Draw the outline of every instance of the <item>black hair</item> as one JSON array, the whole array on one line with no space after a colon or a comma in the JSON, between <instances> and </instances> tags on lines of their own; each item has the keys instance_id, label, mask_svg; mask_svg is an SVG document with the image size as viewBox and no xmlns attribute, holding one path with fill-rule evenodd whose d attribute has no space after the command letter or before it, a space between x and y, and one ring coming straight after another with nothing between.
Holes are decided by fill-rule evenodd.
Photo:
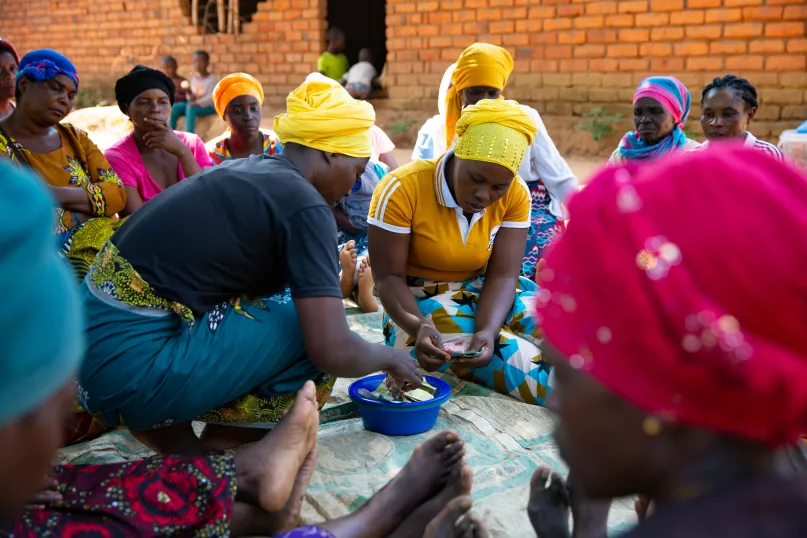
<instances>
[{"instance_id":1,"label":"black hair","mask_svg":"<svg viewBox=\"0 0 807 538\"><path fill-rule=\"evenodd\" d=\"M716 78L702 90L701 106L702 105L708 93L713 90L728 89L733 89L738 91L747 108L758 108L759 106L757 89L747 80L733 75L728 75Z\"/></svg>"},{"instance_id":2,"label":"black hair","mask_svg":"<svg viewBox=\"0 0 807 538\"><path fill-rule=\"evenodd\" d=\"M26 74L18 78L15 85L15 100L17 104L19 104L22 94L19 83L22 77L26 78L29 82L34 82L34 80Z\"/></svg>"},{"instance_id":3,"label":"black hair","mask_svg":"<svg viewBox=\"0 0 807 538\"><path fill-rule=\"evenodd\" d=\"M329 28L327 35L328 41L330 42L339 37L344 37L345 35L344 31L340 28L335 26Z\"/></svg>"},{"instance_id":4,"label":"black hair","mask_svg":"<svg viewBox=\"0 0 807 538\"><path fill-rule=\"evenodd\" d=\"M169 56L164 56L162 59L162 63L165 64L172 64L176 66L178 65L178 63L174 56L167 55Z\"/></svg>"},{"instance_id":5,"label":"black hair","mask_svg":"<svg viewBox=\"0 0 807 538\"><path fill-rule=\"evenodd\" d=\"M206 62L210 63L210 56L208 52L204 50L198 50L194 52L194 56L200 56L204 58Z\"/></svg>"}]
</instances>

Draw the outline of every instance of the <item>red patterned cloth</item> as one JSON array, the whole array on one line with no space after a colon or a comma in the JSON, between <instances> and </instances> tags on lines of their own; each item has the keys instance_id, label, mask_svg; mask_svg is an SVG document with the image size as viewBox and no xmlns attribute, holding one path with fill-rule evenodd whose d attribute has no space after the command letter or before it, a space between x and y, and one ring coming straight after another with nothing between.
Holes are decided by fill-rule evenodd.
<instances>
[{"instance_id":1,"label":"red patterned cloth","mask_svg":"<svg viewBox=\"0 0 807 538\"><path fill-rule=\"evenodd\" d=\"M605 169L570 203L571 221L565 234L547 256L546 270L542 272L538 308L546 338L567 357L573 367L582 369L634 405L661 418L776 445L794 444L807 428L807 182L803 173L762 153L738 147L714 147L700 152L665 158L654 164Z\"/></svg>"},{"instance_id":2,"label":"red patterned cloth","mask_svg":"<svg viewBox=\"0 0 807 538\"><path fill-rule=\"evenodd\" d=\"M229 535L229 523L234 503L236 487L233 457L213 455L205 458L154 458L118 464L90 465L68 465L56 467L53 474L59 485L58 491L65 497L62 502L44 509L26 511L16 521L10 535L16 538L55 536L62 538L95 537L101 538L158 537L169 535L173 537L221 537Z\"/></svg>"}]
</instances>

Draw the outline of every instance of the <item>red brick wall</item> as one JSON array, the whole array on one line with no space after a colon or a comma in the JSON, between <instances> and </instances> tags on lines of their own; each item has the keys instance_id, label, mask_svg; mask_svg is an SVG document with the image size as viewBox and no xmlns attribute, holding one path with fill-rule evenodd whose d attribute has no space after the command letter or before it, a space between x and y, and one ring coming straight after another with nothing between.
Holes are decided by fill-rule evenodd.
<instances>
[{"instance_id":1,"label":"red brick wall","mask_svg":"<svg viewBox=\"0 0 807 538\"><path fill-rule=\"evenodd\" d=\"M552 130L568 129L595 105L628 115L634 87L648 74L673 74L681 78L693 92L693 118L697 119L700 89L714 77L729 72L748 77L760 90L763 103L753 132L769 137L807 117L807 0L387 0L388 50L388 80L392 105L436 110L436 93L443 71L469 43L480 40L508 47L517 65L506 96L537 106ZM324 44L326 0L266 0L241 35L200 35L190 22L186 0L0 0L0 33L18 45L22 52L39 47L57 48L75 61L85 83L108 87L135 63L157 64L159 56L171 53L187 66L192 51L202 47L211 52L214 72L248 71L263 81L270 103L280 104L285 94L313 69Z\"/></svg>"},{"instance_id":2,"label":"red brick wall","mask_svg":"<svg viewBox=\"0 0 807 538\"><path fill-rule=\"evenodd\" d=\"M295 86L315 67L317 58L323 47L325 27L325 3L320 0L271 0L261 3L251 22L244 25L242 35L201 35L190 23L188 0L0 0L0 34L15 44L22 52L43 47L54 48L67 55L76 64L83 82L108 89L118 77L138 62L156 66L161 56L171 54L187 67L193 51L203 48L211 53L212 69L219 74L241 71L249 72L263 82L270 101L282 100L290 88Z\"/></svg>"},{"instance_id":3,"label":"red brick wall","mask_svg":"<svg viewBox=\"0 0 807 538\"><path fill-rule=\"evenodd\" d=\"M693 130L699 114L700 91L713 77L731 72L746 77L759 88L763 102L753 132L766 138L807 119L807 0L387 0L388 54L392 98L407 102L433 102L445 68L473 41L483 41L507 47L515 58L515 71L505 95L513 99L534 103L542 115L563 117L567 124L597 105L630 116L633 89L648 74L674 74L687 84L693 96ZM555 121L553 126L563 128L565 124Z\"/></svg>"}]
</instances>

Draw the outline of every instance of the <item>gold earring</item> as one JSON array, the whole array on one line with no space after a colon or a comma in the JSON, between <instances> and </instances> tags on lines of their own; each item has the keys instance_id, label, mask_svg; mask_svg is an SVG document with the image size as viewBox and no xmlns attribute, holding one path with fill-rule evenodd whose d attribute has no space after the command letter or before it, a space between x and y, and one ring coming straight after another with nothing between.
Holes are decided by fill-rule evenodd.
<instances>
[{"instance_id":1,"label":"gold earring","mask_svg":"<svg viewBox=\"0 0 807 538\"><path fill-rule=\"evenodd\" d=\"M654 416L646 416L642 423L642 429L645 434L650 437L654 437L658 436L661 432L663 427L662 423L660 419Z\"/></svg>"}]
</instances>

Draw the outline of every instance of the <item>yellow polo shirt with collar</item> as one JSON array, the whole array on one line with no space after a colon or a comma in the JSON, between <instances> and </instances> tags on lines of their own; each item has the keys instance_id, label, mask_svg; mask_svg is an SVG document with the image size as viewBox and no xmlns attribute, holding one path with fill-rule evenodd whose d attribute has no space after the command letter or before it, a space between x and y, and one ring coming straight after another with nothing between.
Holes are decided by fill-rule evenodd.
<instances>
[{"instance_id":1,"label":"yellow polo shirt with collar","mask_svg":"<svg viewBox=\"0 0 807 538\"><path fill-rule=\"evenodd\" d=\"M530 227L531 198L527 184L517 176L504 196L468 221L450 193L445 177L445 163L453 153L449 152L438 159L415 161L396 170L384 178L375 188L368 216L368 224L395 233L410 234L407 276L418 277L434 281L457 282L473 278L483 273L492 253L497 232L501 228L526 228Z\"/></svg>"}]
</instances>

